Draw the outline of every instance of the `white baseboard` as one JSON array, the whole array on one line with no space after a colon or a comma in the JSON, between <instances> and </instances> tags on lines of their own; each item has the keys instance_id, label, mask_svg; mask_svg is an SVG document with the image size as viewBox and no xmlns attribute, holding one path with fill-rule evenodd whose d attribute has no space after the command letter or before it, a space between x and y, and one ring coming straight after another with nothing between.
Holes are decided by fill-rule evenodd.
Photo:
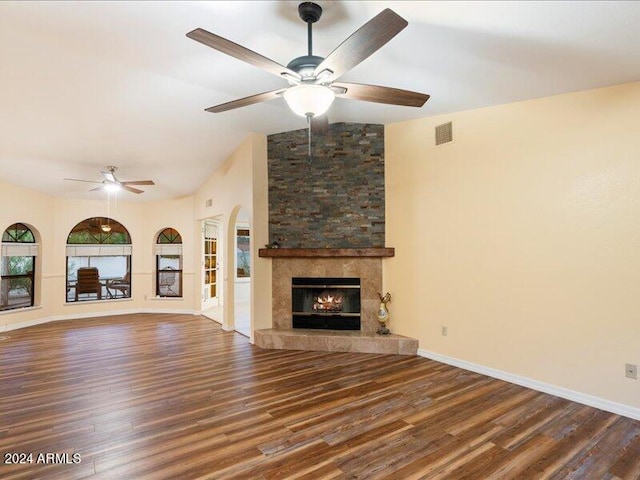
<instances>
[{"instance_id":1,"label":"white baseboard","mask_svg":"<svg viewBox=\"0 0 640 480\"><path fill-rule=\"evenodd\" d=\"M184 309L159 309L140 308L136 309L127 309L111 311L78 313L45 317L28 321L5 325L5 328L1 331L10 331L51 322L69 320L98 317L129 314L146 313L189 314L196 315L197 311Z\"/></svg>"},{"instance_id":2,"label":"white baseboard","mask_svg":"<svg viewBox=\"0 0 640 480\"><path fill-rule=\"evenodd\" d=\"M636 420L640 420L640 409L594 396L560 387L503 371L495 369L422 349L418 349L418 355L423 357L502 380L538 391L549 394L626 417Z\"/></svg>"}]
</instances>

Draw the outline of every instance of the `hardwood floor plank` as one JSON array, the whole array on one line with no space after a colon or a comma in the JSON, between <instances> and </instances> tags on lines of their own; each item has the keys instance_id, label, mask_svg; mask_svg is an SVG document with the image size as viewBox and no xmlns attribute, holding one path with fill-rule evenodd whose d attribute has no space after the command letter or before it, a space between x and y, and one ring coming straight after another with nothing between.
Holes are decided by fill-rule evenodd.
<instances>
[{"instance_id":1,"label":"hardwood floor plank","mask_svg":"<svg viewBox=\"0 0 640 480\"><path fill-rule=\"evenodd\" d=\"M494 426L487 424L483 424L472 432L468 430L465 435L456 437L445 432L437 436L426 435L427 438L435 438L435 441L424 444L412 455L408 456L408 461L393 473L398 478L414 479L443 477L466 462L470 462L479 455L487 455L494 446L487 441L476 441L478 436L482 436L493 430ZM416 427L411 433L419 438L424 438L423 432L424 428Z\"/></svg>"},{"instance_id":2,"label":"hardwood floor plank","mask_svg":"<svg viewBox=\"0 0 640 480\"><path fill-rule=\"evenodd\" d=\"M509 449L509 455L505 455L485 464L483 469L475 473L485 475L489 478L507 478L511 479L520 478L538 478L534 476L523 475L522 472L527 470L532 465L544 458L550 455L556 443L550 438L543 435L535 435L527 438L525 442L519 443L516 447ZM473 468L471 465L466 468Z\"/></svg>"},{"instance_id":3,"label":"hardwood floor plank","mask_svg":"<svg viewBox=\"0 0 640 480\"><path fill-rule=\"evenodd\" d=\"M639 429L629 429L627 423L622 419L618 419L605 430L599 433L598 438L598 442L590 448L582 455L576 457L551 478L565 478L569 480L595 479L599 479L606 474L609 470L618 460L631 443L637 438Z\"/></svg>"},{"instance_id":4,"label":"hardwood floor plank","mask_svg":"<svg viewBox=\"0 0 640 480\"><path fill-rule=\"evenodd\" d=\"M619 458L611 468L610 473L624 480L640 480L640 436L636 436L626 449L623 450Z\"/></svg>"},{"instance_id":5,"label":"hardwood floor plank","mask_svg":"<svg viewBox=\"0 0 640 480\"><path fill-rule=\"evenodd\" d=\"M313 466L294 475L289 476L289 480L335 480L343 477L344 473L334 465L333 461L329 460Z\"/></svg>"},{"instance_id":6,"label":"hardwood floor plank","mask_svg":"<svg viewBox=\"0 0 640 480\"><path fill-rule=\"evenodd\" d=\"M164 314L135 314L56 322L13 331L10 339L0 342L0 452L80 453L80 464L0 464L1 479L136 479L190 479L311 480L384 479L475 480L523 479L640 480L640 423L622 417L420 357L369 354L266 350L251 345L244 336L222 331L218 324L199 316Z\"/></svg>"},{"instance_id":7,"label":"hardwood floor plank","mask_svg":"<svg viewBox=\"0 0 640 480\"><path fill-rule=\"evenodd\" d=\"M527 402L536 396L538 392L534 392L523 388L505 388L503 392L485 399L481 402L474 403L474 413L471 414L467 412L464 417L446 430L453 435L458 435L469 429L481 424L493 421L494 419L510 409Z\"/></svg>"},{"instance_id":8,"label":"hardwood floor plank","mask_svg":"<svg viewBox=\"0 0 640 480\"><path fill-rule=\"evenodd\" d=\"M538 462L530 466L523 473L522 479L528 478L555 479L566 478L567 470L564 474L560 473L572 459L577 460L583 458L587 451L600 441L604 431L617 421L618 417L595 409L590 409L592 414L587 421L557 442L551 454L541 458ZM631 426L636 422L630 420Z\"/></svg>"},{"instance_id":9,"label":"hardwood floor plank","mask_svg":"<svg viewBox=\"0 0 640 480\"><path fill-rule=\"evenodd\" d=\"M539 409L533 409L531 413L527 415L523 415L521 421L514 424L510 427L503 430L500 434L493 437L491 441L505 449L509 450L513 450L533 436L536 436L538 432L548 425L556 422L558 418L564 415L564 411L561 407L567 405L568 401L559 398L555 398L550 401L545 403L543 407Z\"/></svg>"}]
</instances>

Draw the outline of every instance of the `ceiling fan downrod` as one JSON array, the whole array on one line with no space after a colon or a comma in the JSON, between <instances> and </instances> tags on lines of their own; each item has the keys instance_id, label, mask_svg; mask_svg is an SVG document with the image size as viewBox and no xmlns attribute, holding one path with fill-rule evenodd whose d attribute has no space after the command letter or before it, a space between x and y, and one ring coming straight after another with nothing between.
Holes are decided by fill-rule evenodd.
<instances>
[{"instance_id":1,"label":"ceiling fan downrod","mask_svg":"<svg viewBox=\"0 0 640 480\"><path fill-rule=\"evenodd\" d=\"M308 52L306 57L299 57L289 64L290 68L296 69L296 67L306 66L314 69L323 59L313 56L313 41L312 32L313 24L319 20L322 14L322 9L318 4L311 2L304 2L299 4L298 8L299 16L307 25ZM307 114L307 127L308 155L307 160L309 164L312 163L312 118L313 114Z\"/></svg>"},{"instance_id":2,"label":"ceiling fan downrod","mask_svg":"<svg viewBox=\"0 0 640 480\"><path fill-rule=\"evenodd\" d=\"M322 14L322 8L318 4L311 2L304 2L298 5L298 10L300 18L307 24L308 44L308 56L312 56L313 45L312 40L312 25L319 20Z\"/></svg>"}]
</instances>

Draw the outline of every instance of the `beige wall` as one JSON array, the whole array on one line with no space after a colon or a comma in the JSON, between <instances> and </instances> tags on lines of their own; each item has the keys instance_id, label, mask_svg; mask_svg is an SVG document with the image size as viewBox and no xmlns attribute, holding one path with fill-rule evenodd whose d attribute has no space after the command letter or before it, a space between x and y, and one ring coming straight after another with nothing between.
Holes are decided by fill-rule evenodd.
<instances>
[{"instance_id":1,"label":"beige wall","mask_svg":"<svg viewBox=\"0 0 640 480\"><path fill-rule=\"evenodd\" d=\"M640 286L640 82L394 124L386 127L387 246L396 247L396 257L385 261L384 288L392 293L392 331L419 338L421 349L640 409L640 382L624 378L624 362L640 364L638 305ZM454 143L434 147L434 126L452 120L454 128ZM441 326L448 326L448 336L441 336Z\"/></svg>"},{"instance_id":2,"label":"beige wall","mask_svg":"<svg viewBox=\"0 0 640 480\"><path fill-rule=\"evenodd\" d=\"M222 221L224 234L234 235L228 227L235 224L235 216L241 207L247 212L252 226L252 285L251 289L253 328L269 328L271 324L271 262L257 257L257 249L268 242L267 169L266 136L254 134L247 137L225 164L206 180L195 195L177 199L144 203L128 202L122 197L110 203L109 210L104 195L96 195L96 201L87 201L53 197L0 181L0 229L4 230L13 223L22 222L34 227L42 239L37 269L39 280L36 296L37 308L0 312L0 331L43 321L91 315L140 311L198 312L201 307L200 293L202 289L201 268L202 248L200 219L214 217ZM69 231L84 218L107 215L108 211L109 216L123 224L129 230L132 240L132 298L117 301L65 303L66 282L65 245ZM179 231L183 240L183 299L155 298L155 265L154 244L159 231L171 226ZM229 271L229 262L233 262L234 252L231 247L224 259L224 271ZM233 328L233 308L225 308L225 323ZM233 295L233 282L229 283L225 275L225 295ZM213 207L204 207L207 198L213 198Z\"/></svg>"},{"instance_id":3,"label":"beige wall","mask_svg":"<svg viewBox=\"0 0 640 480\"><path fill-rule=\"evenodd\" d=\"M121 198L112 202L109 208L109 216L123 224L129 230L132 240L132 299L114 301L66 303L66 261L65 252L66 240L70 230L83 219L95 216L107 216L107 204L105 199L90 201L51 197L31 190L0 182L0 227L2 231L15 222L27 223L40 234L40 254L37 266L36 309L0 312L0 330L46 320L68 318L76 316L146 310L161 311L191 312L198 308L194 292L194 256L193 197L187 197L175 200L144 203L128 202ZM169 226L179 230L183 240L183 299L155 299L154 273L155 269L154 244L159 231Z\"/></svg>"},{"instance_id":4,"label":"beige wall","mask_svg":"<svg viewBox=\"0 0 640 480\"><path fill-rule=\"evenodd\" d=\"M37 301L41 304L50 304L56 275L53 256L51 254L54 250L52 239L54 234L53 198L47 195L0 181L0 234L9 226L18 222L27 224L35 230L40 238L39 256L36 265L36 275L42 286L41 290L36 289L35 294ZM44 315L42 309L0 314L0 332L9 324L32 322Z\"/></svg>"},{"instance_id":5,"label":"beige wall","mask_svg":"<svg viewBox=\"0 0 640 480\"><path fill-rule=\"evenodd\" d=\"M253 186L252 211L253 219L251 264L252 278L252 295L251 300L252 330L270 328L272 327L272 259L258 258L258 249L263 247L269 243L269 235L268 186L267 153L267 138L263 135L255 135L252 144L252 161L253 165L252 180Z\"/></svg>"},{"instance_id":6,"label":"beige wall","mask_svg":"<svg viewBox=\"0 0 640 480\"><path fill-rule=\"evenodd\" d=\"M268 242L267 167L267 157L266 136L259 134L250 134L226 161L195 193L195 216L199 221L209 218L217 219L223 228L221 233L227 246L226 254L222 260L223 276L223 326L228 329L234 329L234 313L233 302L235 287L233 271L234 265L234 228L238 212L242 209L248 217L251 229L251 269L252 273L251 286L251 330L259 328L271 328L271 263L267 260L258 258L258 249ZM206 199L212 199L212 207L206 207Z\"/></svg>"}]
</instances>

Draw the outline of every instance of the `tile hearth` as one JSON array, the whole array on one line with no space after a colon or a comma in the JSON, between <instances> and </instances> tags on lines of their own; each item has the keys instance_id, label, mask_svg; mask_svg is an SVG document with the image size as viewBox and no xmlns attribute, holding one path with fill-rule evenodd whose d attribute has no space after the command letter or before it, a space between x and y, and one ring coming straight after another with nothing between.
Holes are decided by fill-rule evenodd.
<instances>
[{"instance_id":1,"label":"tile hearth","mask_svg":"<svg viewBox=\"0 0 640 480\"><path fill-rule=\"evenodd\" d=\"M256 345L262 348L277 349L327 351L411 355L417 355L418 341L415 339L392 334L383 336L375 333L365 333L361 331L346 331L303 329L265 329L255 331L254 338Z\"/></svg>"}]
</instances>

